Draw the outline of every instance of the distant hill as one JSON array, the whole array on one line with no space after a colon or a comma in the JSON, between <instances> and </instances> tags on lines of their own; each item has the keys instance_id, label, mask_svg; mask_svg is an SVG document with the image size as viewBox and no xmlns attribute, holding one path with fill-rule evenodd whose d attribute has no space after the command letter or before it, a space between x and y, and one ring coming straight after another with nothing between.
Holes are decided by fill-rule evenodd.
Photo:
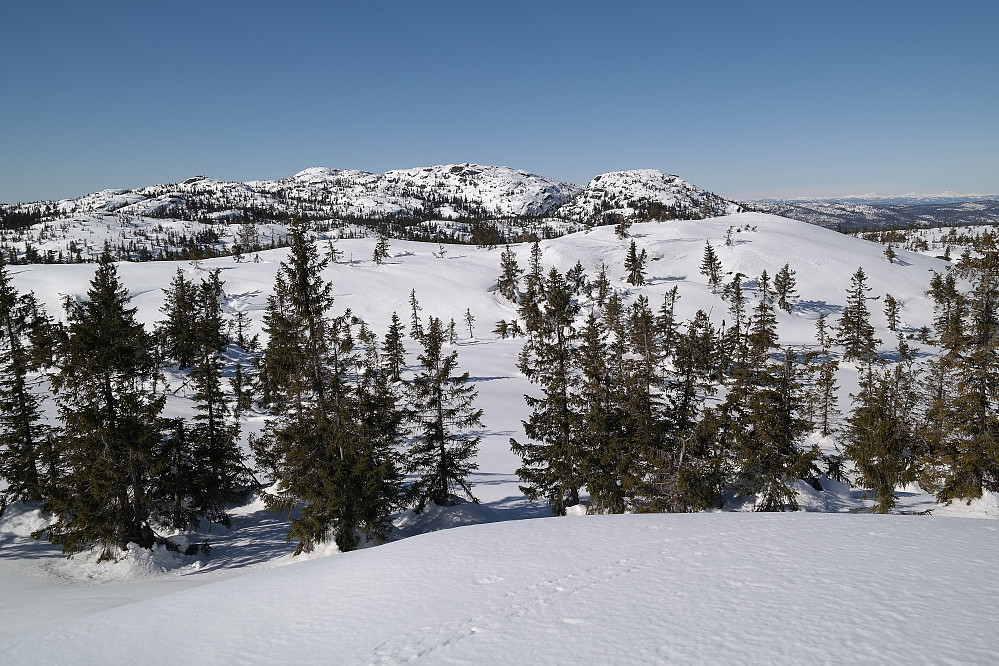
<instances>
[{"instance_id":1,"label":"distant hill","mask_svg":"<svg viewBox=\"0 0 999 666\"><path fill-rule=\"evenodd\" d=\"M947 226L993 224L999 223L999 196L985 196L971 195L964 197L937 195L914 195L906 197L847 197L836 199L761 200L749 204L754 209L826 227L849 230L865 228Z\"/></svg>"}]
</instances>

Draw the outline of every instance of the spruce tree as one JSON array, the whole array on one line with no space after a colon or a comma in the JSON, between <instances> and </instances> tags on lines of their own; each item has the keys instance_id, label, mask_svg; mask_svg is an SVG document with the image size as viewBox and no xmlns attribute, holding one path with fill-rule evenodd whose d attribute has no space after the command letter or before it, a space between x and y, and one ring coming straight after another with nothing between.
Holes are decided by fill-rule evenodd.
<instances>
[{"instance_id":1,"label":"spruce tree","mask_svg":"<svg viewBox=\"0 0 999 666\"><path fill-rule=\"evenodd\" d=\"M457 350L445 356L443 349L445 334L440 318L432 317L427 331L421 343L424 351L418 357L420 365L411 385L409 400L416 429L416 440L408 452L408 470L418 476L411 490L418 512L422 510L429 501L441 507L451 505L459 492L476 503L467 479L468 475L478 468L474 460L481 437L468 432L482 425L481 420L482 410L473 407L477 393L476 389L468 384L468 373L455 374L457 366Z\"/></svg>"},{"instance_id":2,"label":"spruce tree","mask_svg":"<svg viewBox=\"0 0 999 666\"><path fill-rule=\"evenodd\" d=\"M885 299L885 306L884 311L887 321L889 331L896 332L899 324L899 311L900 307L898 301L890 294L886 294Z\"/></svg>"},{"instance_id":3,"label":"spruce tree","mask_svg":"<svg viewBox=\"0 0 999 666\"><path fill-rule=\"evenodd\" d=\"M68 340L60 351L58 379L55 384L63 430L59 448L67 470L46 503L57 519L45 529L51 541L70 554L96 546L103 548L102 558L109 558L132 542L149 549L154 543L153 517L159 498L151 494L151 478L158 465L157 456L165 425L159 417L165 398L151 394L151 377L157 372L149 352L149 337L135 318L135 308L128 307L130 298L108 253L103 253L84 302L67 304Z\"/></svg>"},{"instance_id":4,"label":"spruce tree","mask_svg":"<svg viewBox=\"0 0 999 666\"><path fill-rule=\"evenodd\" d=\"M625 280L630 284L637 286L643 285L645 281L644 276L644 267L647 255L644 249L639 253L634 240L632 240L624 263L625 269L628 273Z\"/></svg>"},{"instance_id":5,"label":"spruce tree","mask_svg":"<svg viewBox=\"0 0 999 666\"><path fill-rule=\"evenodd\" d=\"M382 264L384 260L389 257L389 247L387 238L384 234L380 235L373 252L373 262L378 265Z\"/></svg>"},{"instance_id":6,"label":"spruce tree","mask_svg":"<svg viewBox=\"0 0 999 666\"><path fill-rule=\"evenodd\" d=\"M354 483L360 496L358 501L360 530L367 540L383 544L392 530L391 513L401 505L404 495L402 468L403 463L400 453L403 439L408 432L406 425L407 414L403 404L400 384L397 376L393 378L392 363L378 353L377 338L373 335L367 345L360 369L356 393L356 411L353 449L357 466Z\"/></svg>"},{"instance_id":7,"label":"spruce tree","mask_svg":"<svg viewBox=\"0 0 999 666\"><path fill-rule=\"evenodd\" d=\"M566 279L572 290L573 295L580 296L586 290L588 283L585 271L581 261L577 260L576 265L566 273Z\"/></svg>"},{"instance_id":8,"label":"spruce tree","mask_svg":"<svg viewBox=\"0 0 999 666\"><path fill-rule=\"evenodd\" d=\"M994 233L985 233L976 244L976 255L967 254L962 257L959 267L960 275L972 283L972 290L964 300L968 303L966 331L960 355L952 352L949 356L954 361L960 358L956 372L956 394L952 397L948 417L951 434L945 440L941 450L946 470L943 486L938 494L939 501L979 498L984 490L999 491L999 240Z\"/></svg>"},{"instance_id":9,"label":"spruce tree","mask_svg":"<svg viewBox=\"0 0 999 666\"><path fill-rule=\"evenodd\" d=\"M516 254L508 244L505 249L501 254L501 274L498 281L498 288L501 295L512 303L517 303L520 276L525 272L519 266L517 262Z\"/></svg>"},{"instance_id":10,"label":"spruce tree","mask_svg":"<svg viewBox=\"0 0 999 666\"><path fill-rule=\"evenodd\" d=\"M188 483L191 499L190 504L197 516L206 518L209 522L230 526L231 520L226 506L241 498L249 480L238 443L239 425L233 418L229 400L223 389L222 377L225 364L224 353L227 345L221 302L223 296L222 285L217 268L210 273L209 279L201 283L197 301L198 313L196 324L197 356L190 374L195 390L196 415L189 434L192 456L195 462L193 477Z\"/></svg>"},{"instance_id":11,"label":"spruce tree","mask_svg":"<svg viewBox=\"0 0 999 666\"><path fill-rule=\"evenodd\" d=\"M20 295L12 284L3 259L0 253L0 478L7 487L0 492L0 516L8 502L17 500L36 501L43 499L47 482L42 467L43 450L51 439L51 431L42 420L41 401L36 392L37 383L31 376L38 366L31 348L31 329L38 306L32 294ZM50 470L49 482L54 470Z\"/></svg>"},{"instance_id":12,"label":"spruce tree","mask_svg":"<svg viewBox=\"0 0 999 666\"><path fill-rule=\"evenodd\" d=\"M847 301L838 323L839 331L838 341L844 348L843 359L871 363L876 355L876 347L880 341L874 338L874 328L870 323L870 314L866 303L871 298L866 295L871 290L866 284L866 275L861 266L852 277L851 286L847 293Z\"/></svg>"},{"instance_id":13,"label":"spruce tree","mask_svg":"<svg viewBox=\"0 0 999 666\"><path fill-rule=\"evenodd\" d=\"M777 298L777 307L790 313L792 309L791 302L796 296L796 284L795 273L787 263L778 271L774 279L774 288Z\"/></svg>"},{"instance_id":14,"label":"spruce tree","mask_svg":"<svg viewBox=\"0 0 999 666\"><path fill-rule=\"evenodd\" d=\"M631 453L625 427L623 383L624 375L623 341L617 341L607 334L614 324L599 320L591 315L581 333L579 346L580 382L574 401L580 424L579 440L583 451L580 467L582 478L590 495L590 512L622 513L625 509L627 497L634 484L624 487L621 482L628 465ZM614 349L614 342L622 342L618 349Z\"/></svg>"},{"instance_id":15,"label":"spruce tree","mask_svg":"<svg viewBox=\"0 0 999 666\"><path fill-rule=\"evenodd\" d=\"M964 321L966 314L966 301L964 296L958 288L956 275L952 272L948 272L945 276L935 272L930 282L930 290L926 293L931 296L934 302L934 329L941 345L950 354L958 353L964 341Z\"/></svg>"},{"instance_id":16,"label":"spruce tree","mask_svg":"<svg viewBox=\"0 0 999 666\"><path fill-rule=\"evenodd\" d=\"M528 329L528 336L519 358L518 367L532 384L540 387L541 397L525 395L525 400L533 412L523 424L528 439L524 444L510 438L511 450L523 460L517 472L522 482L520 488L530 499L543 499L548 502L554 515L564 515L567 508L579 504L579 489L583 484L581 468L583 454L578 418L572 404L572 387L576 380L578 360L574 352L574 320L579 308L572 298L571 289L555 268L548 275L548 295L543 316L538 318L535 328Z\"/></svg>"},{"instance_id":17,"label":"spruce tree","mask_svg":"<svg viewBox=\"0 0 999 666\"><path fill-rule=\"evenodd\" d=\"M597 304L602 307L613 290L608 277L606 265L602 263L598 271L597 276L593 285L597 292Z\"/></svg>"},{"instance_id":18,"label":"spruce tree","mask_svg":"<svg viewBox=\"0 0 999 666\"><path fill-rule=\"evenodd\" d=\"M473 325L475 321L475 317L471 314L470 308L466 308L466 312L464 316L464 321L469 331L469 339L474 339L474 334Z\"/></svg>"},{"instance_id":19,"label":"spruce tree","mask_svg":"<svg viewBox=\"0 0 999 666\"><path fill-rule=\"evenodd\" d=\"M418 304L415 288L411 290L410 299L411 314L410 337L417 341L422 341L424 330L419 314L423 308Z\"/></svg>"},{"instance_id":20,"label":"spruce tree","mask_svg":"<svg viewBox=\"0 0 999 666\"><path fill-rule=\"evenodd\" d=\"M721 282L723 268L720 260L709 242L706 242L704 253L700 267L700 273L707 278L708 284L714 294L715 294Z\"/></svg>"},{"instance_id":21,"label":"spruce tree","mask_svg":"<svg viewBox=\"0 0 999 666\"><path fill-rule=\"evenodd\" d=\"M808 359L808 371L811 377L811 387L807 399L809 403L812 426L824 436L831 434L833 421L839 414L836 392L837 388L836 375L838 368L838 361L831 355L829 345L831 341L826 331L825 314L823 311L816 323L817 337L821 346L821 351L810 355Z\"/></svg>"},{"instance_id":22,"label":"spruce tree","mask_svg":"<svg viewBox=\"0 0 999 666\"><path fill-rule=\"evenodd\" d=\"M679 324L676 313L676 304L679 299L678 289L675 284L664 296L664 300L655 321L655 332L661 346L662 359L665 361L673 352L679 332Z\"/></svg>"},{"instance_id":23,"label":"spruce tree","mask_svg":"<svg viewBox=\"0 0 999 666\"><path fill-rule=\"evenodd\" d=\"M913 404L905 386L897 381L891 371L870 367L862 378L860 391L854 399L854 408L847 421L848 425L844 453L854 461L860 485L869 489L875 500L875 512L889 513L897 501L895 488L915 480L917 471L915 465L918 454L917 442L911 428L909 411Z\"/></svg>"},{"instance_id":24,"label":"spruce tree","mask_svg":"<svg viewBox=\"0 0 999 666\"><path fill-rule=\"evenodd\" d=\"M197 294L197 285L185 278L183 271L178 267L168 289L164 290L165 302L160 311L166 316L159 327L163 342L165 357L174 361L182 368L190 367L195 356L197 345L195 339L194 328Z\"/></svg>"},{"instance_id":25,"label":"spruce tree","mask_svg":"<svg viewBox=\"0 0 999 666\"><path fill-rule=\"evenodd\" d=\"M391 381L399 381L405 365L405 350L402 340L405 336L401 322L396 312L393 312L390 325L385 337L382 349L385 368Z\"/></svg>"},{"instance_id":26,"label":"spruce tree","mask_svg":"<svg viewBox=\"0 0 999 666\"><path fill-rule=\"evenodd\" d=\"M266 498L269 508L290 515L289 539L298 539L297 553L311 551L316 545L332 538L341 551L357 548L362 534L377 540L384 537L384 505L394 503L392 484L373 481L393 477L387 466L393 462L362 428L361 413L372 423L382 423L381 418L361 409L361 402L351 378L358 364L352 328L354 319L349 311L332 317L332 286L320 276L329 259L321 257L298 223L292 226L292 242L287 261L281 263L275 286L275 303L283 303L282 313L268 312L280 335L271 337L265 352L286 373L278 386L281 400L275 401L262 445L257 447L269 460L278 480L276 492Z\"/></svg>"}]
</instances>

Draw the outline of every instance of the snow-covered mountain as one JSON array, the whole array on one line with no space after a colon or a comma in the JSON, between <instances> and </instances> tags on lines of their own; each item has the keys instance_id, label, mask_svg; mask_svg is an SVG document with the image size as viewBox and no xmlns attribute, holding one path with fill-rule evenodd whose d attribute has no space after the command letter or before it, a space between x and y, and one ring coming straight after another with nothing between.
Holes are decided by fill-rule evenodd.
<instances>
[{"instance_id":1,"label":"snow-covered mountain","mask_svg":"<svg viewBox=\"0 0 999 666\"><path fill-rule=\"evenodd\" d=\"M247 211L287 215L299 212L319 219L399 216L426 219L491 218L518 216L552 217L577 222L591 222L606 214L619 214L639 220L713 217L743 210L739 205L697 187L679 177L654 170L618 171L595 176L585 188L503 166L461 164L394 170L383 174L318 167L306 169L289 178L270 181L224 182L200 175L173 185L157 185L131 190L106 190L75 199L12 206L8 209L67 214L113 212L141 216L196 218L202 216L225 219Z\"/></svg>"},{"instance_id":2,"label":"snow-covered mountain","mask_svg":"<svg viewBox=\"0 0 999 666\"><path fill-rule=\"evenodd\" d=\"M0 250L32 263L94 259L107 245L118 258L136 260L230 253L237 242L238 223L254 222L261 248L280 245L292 216L303 215L318 233L336 232L340 236L366 233L372 227L397 237L418 240L472 240L492 244L532 236L548 238L588 227L614 223L623 216L638 221L714 217L743 210L739 205L701 189L673 175L651 170L613 172L595 177L585 188L507 167L460 164L389 171L384 174L314 167L286 179L226 182L199 175L176 184L150 186L131 190L111 189L69 200L0 206Z\"/></svg>"},{"instance_id":3,"label":"snow-covered mountain","mask_svg":"<svg viewBox=\"0 0 999 666\"><path fill-rule=\"evenodd\" d=\"M289 178L270 181L226 182L199 176L171 185L158 185L132 190L107 190L73 200L59 201L55 207L65 213L116 211L136 215L169 215L172 211L182 215L185 209L204 210L217 217L231 216L237 212L252 209L290 214L298 212L321 218L350 217L414 216L443 218L548 215L573 198L581 189L577 186L505 167L464 164L436 166L386 172L382 174L317 167L306 169Z\"/></svg>"},{"instance_id":4,"label":"snow-covered mountain","mask_svg":"<svg viewBox=\"0 0 999 666\"><path fill-rule=\"evenodd\" d=\"M578 221L596 221L602 216L620 216L637 220L693 219L719 216L743 211L742 207L738 204L701 189L678 177L655 170L632 170L605 173L594 177L574 199L559 209L559 216Z\"/></svg>"}]
</instances>

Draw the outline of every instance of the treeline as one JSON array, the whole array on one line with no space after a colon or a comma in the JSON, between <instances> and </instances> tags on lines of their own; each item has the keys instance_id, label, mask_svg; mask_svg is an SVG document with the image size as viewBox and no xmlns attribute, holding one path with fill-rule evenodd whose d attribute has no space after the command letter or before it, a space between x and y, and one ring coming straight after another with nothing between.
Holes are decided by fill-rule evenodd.
<instances>
[{"instance_id":1,"label":"treeline","mask_svg":"<svg viewBox=\"0 0 999 666\"><path fill-rule=\"evenodd\" d=\"M13 500L40 502L53 521L34 535L60 545L67 554L100 547L102 559L114 558L131 543L148 548L159 542L174 547L164 531L193 529L204 522L230 525L227 507L261 487L257 475L265 471L274 485L264 496L270 508L286 513L300 553L331 539L344 551L366 540L381 541L389 534L391 513L407 506L448 505L463 497L475 501L466 478L475 467L481 411L474 407L475 390L457 369L457 352L447 352L448 330L439 319L415 320L411 333L424 349L407 382L403 327L395 315L383 341L349 312L333 315L331 285L320 276L331 257L321 257L301 224L294 224L289 259L281 264L264 319L268 342L260 355L255 338L247 338L245 315L228 322L222 308L224 289L217 270L195 284L179 270L166 292L162 321L150 332L138 321L109 254L102 256L84 301L67 300L65 325L47 318L32 294L18 295L0 259L0 477L8 486L0 495L0 510ZM188 419L163 416L168 391L163 370L172 365L192 388L195 415ZM240 413L255 404L269 415L263 435L249 440L255 460L245 460L238 443ZM42 400L49 390L58 406L58 421L52 424L42 417ZM230 359L247 357L257 356L252 369Z\"/></svg>"},{"instance_id":2,"label":"treeline","mask_svg":"<svg viewBox=\"0 0 999 666\"><path fill-rule=\"evenodd\" d=\"M775 309L793 310L796 295L794 272L785 265L772 280L765 271L757 280L753 304L743 289L744 274L724 283L721 263L709 243L700 269L711 289L728 303L728 324L715 329L704 310L685 323L676 318L677 289L670 290L656 312L642 295L628 307L608 283L606 265L589 281L580 265L565 273L543 269L536 244L525 276L509 247L502 257L498 291L519 306L519 321L498 323L497 333L527 335L518 365L537 390L525 398L533 413L524 424L527 441L510 440L521 460L522 492L548 502L557 516L581 501L581 492L589 492L588 511L698 511L751 501L761 511L797 509L794 483L801 479L821 490L820 474L844 482L849 464L881 513L895 508L897 487L916 481L943 502L980 497L983 490L999 491L999 253L995 236L988 236L947 275L934 275L929 292L937 308L934 329L917 332L925 341L941 345L940 357L918 365L899 321L900 302L884 294L885 315L897 341L896 350L881 355L870 317L870 288L862 268L853 275L845 306L834 327L823 314L817 322L818 349L780 349ZM840 362L854 363L861 372L860 390L839 429L836 374ZM804 436L815 429L825 436L838 430L847 460L804 445ZM642 285L644 257L632 241L624 268L628 283Z\"/></svg>"}]
</instances>

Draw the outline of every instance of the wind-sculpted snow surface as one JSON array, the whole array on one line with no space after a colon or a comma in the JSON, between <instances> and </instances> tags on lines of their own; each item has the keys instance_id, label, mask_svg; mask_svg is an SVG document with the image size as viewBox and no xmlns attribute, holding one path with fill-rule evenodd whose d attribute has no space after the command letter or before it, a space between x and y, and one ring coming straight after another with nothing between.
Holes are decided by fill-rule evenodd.
<instances>
[{"instance_id":1,"label":"wind-sculpted snow surface","mask_svg":"<svg viewBox=\"0 0 999 666\"><path fill-rule=\"evenodd\" d=\"M395 664L399 663L554 664L738 663L742 664L993 663L999 643L991 618L999 583L990 554L999 549L999 530L988 521L894 516L703 514L699 515L643 515L532 520L473 526L425 535L373 549L257 573L81 617L59 625L0 639L0 660L7 664L60 663Z\"/></svg>"}]
</instances>

